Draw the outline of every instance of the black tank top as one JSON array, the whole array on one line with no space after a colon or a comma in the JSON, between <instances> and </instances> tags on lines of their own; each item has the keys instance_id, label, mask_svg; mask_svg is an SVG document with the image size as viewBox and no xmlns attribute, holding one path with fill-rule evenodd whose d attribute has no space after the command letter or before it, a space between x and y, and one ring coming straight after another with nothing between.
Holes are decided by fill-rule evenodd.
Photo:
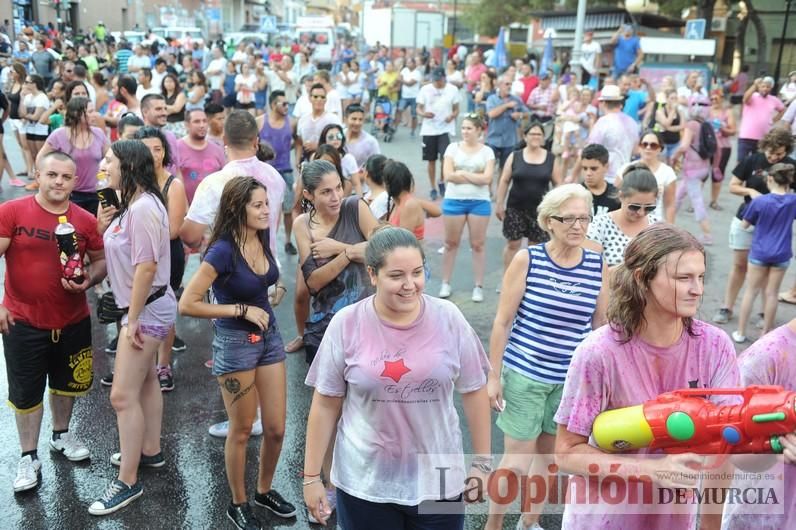
<instances>
[{"instance_id":1,"label":"black tank top","mask_svg":"<svg viewBox=\"0 0 796 530\"><path fill-rule=\"evenodd\" d=\"M21 95L20 97L21 88L20 91L14 92L10 92L6 95L10 105L9 116L12 119L21 119L19 112L19 108L21 100Z\"/></svg>"},{"instance_id":2,"label":"black tank top","mask_svg":"<svg viewBox=\"0 0 796 530\"><path fill-rule=\"evenodd\" d=\"M512 165L512 184L507 203L507 207L528 211L535 213L537 207L545 193L549 190L551 181L555 158L551 152L547 151L546 158L542 164L530 164L525 161L522 148L514 151Z\"/></svg>"},{"instance_id":3,"label":"black tank top","mask_svg":"<svg viewBox=\"0 0 796 530\"><path fill-rule=\"evenodd\" d=\"M168 114L167 118L167 122L172 123L176 123L184 121L184 110L176 113ZM177 95L176 93L171 96L165 97L165 101L167 105L172 105L176 102Z\"/></svg>"},{"instance_id":4,"label":"black tank top","mask_svg":"<svg viewBox=\"0 0 796 530\"><path fill-rule=\"evenodd\" d=\"M665 144L677 144L680 140L680 133L676 131L667 131L663 130L661 134L661 138ZM675 109L675 117L671 125L674 126L680 125L680 113ZM665 107L664 108L664 114L668 117L669 115Z\"/></svg>"}]
</instances>

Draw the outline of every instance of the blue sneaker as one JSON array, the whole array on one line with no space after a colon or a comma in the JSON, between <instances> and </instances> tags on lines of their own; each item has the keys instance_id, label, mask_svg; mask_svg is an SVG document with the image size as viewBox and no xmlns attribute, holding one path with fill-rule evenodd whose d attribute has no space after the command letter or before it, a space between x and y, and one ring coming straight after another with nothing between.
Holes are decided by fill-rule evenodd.
<instances>
[{"instance_id":1,"label":"blue sneaker","mask_svg":"<svg viewBox=\"0 0 796 530\"><path fill-rule=\"evenodd\" d=\"M143 488L139 482L132 486L129 486L118 479L114 479L100 498L90 505L89 510L89 514L97 516L110 514L128 505L141 496L143 492Z\"/></svg>"}]
</instances>

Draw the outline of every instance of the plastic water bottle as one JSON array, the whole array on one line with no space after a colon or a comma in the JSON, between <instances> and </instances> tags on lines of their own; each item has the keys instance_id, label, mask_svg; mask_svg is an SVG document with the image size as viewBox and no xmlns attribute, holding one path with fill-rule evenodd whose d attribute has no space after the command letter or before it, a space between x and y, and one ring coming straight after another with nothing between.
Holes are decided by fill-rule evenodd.
<instances>
[{"instance_id":1,"label":"plastic water bottle","mask_svg":"<svg viewBox=\"0 0 796 530\"><path fill-rule=\"evenodd\" d=\"M103 208L107 208L113 206L118 209L120 205L115 190L110 185L110 181L106 172L101 170L97 175L97 194Z\"/></svg>"},{"instance_id":2,"label":"plastic water bottle","mask_svg":"<svg viewBox=\"0 0 796 530\"><path fill-rule=\"evenodd\" d=\"M83 258L80 253L75 229L73 225L67 221L67 216L58 216L59 223L55 230L56 239L59 250L59 256L63 272L63 277L76 283L82 283L85 278L83 272Z\"/></svg>"}]
</instances>

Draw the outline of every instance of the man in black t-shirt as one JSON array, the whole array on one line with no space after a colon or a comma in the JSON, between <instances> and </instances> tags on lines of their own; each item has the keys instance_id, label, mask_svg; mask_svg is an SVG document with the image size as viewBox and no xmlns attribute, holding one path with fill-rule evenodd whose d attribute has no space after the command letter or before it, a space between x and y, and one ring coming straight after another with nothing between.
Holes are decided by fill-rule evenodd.
<instances>
[{"instance_id":1,"label":"man in black t-shirt","mask_svg":"<svg viewBox=\"0 0 796 530\"><path fill-rule=\"evenodd\" d=\"M590 144L583 148L581 159L581 166L584 186L591 192L593 199L593 216L604 214L619 209L621 205L618 196L618 190L604 179L608 169L609 154L606 148L599 144Z\"/></svg>"},{"instance_id":2,"label":"man in black t-shirt","mask_svg":"<svg viewBox=\"0 0 796 530\"><path fill-rule=\"evenodd\" d=\"M729 233L729 246L733 253L733 265L729 275L723 304L713 316L713 323L724 324L732 317L734 304L745 279L749 251L751 247L754 228L744 229L742 225L744 211L753 199L769 192L766 182L766 170L776 163L790 164L796 168L796 162L786 155L793 150L793 139L788 128L776 127L768 132L759 143L758 151L747 156L735 167L730 184L730 192L735 195L742 196L744 200L732 221ZM790 291L780 293L780 300L796 304L796 287ZM790 186L796 192L796 183Z\"/></svg>"}]
</instances>

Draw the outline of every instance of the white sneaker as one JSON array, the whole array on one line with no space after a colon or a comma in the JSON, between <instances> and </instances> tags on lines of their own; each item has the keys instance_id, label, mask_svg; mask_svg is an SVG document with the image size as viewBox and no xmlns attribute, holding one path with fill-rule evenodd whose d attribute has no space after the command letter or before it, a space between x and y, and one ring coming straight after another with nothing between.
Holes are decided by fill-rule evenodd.
<instances>
[{"instance_id":1,"label":"white sneaker","mask_svg":"<svg viewBox=\"0 0 796 530\"><path fill-rule=\"evenodd\" d=\"M13 484L14 490L16 492L26 491L34 488L39 484L40 478L41 462L37 459L34 461L30 455L26 455L19 460L17 474Z\"/></svg>"},{"instance_id":2,"label":"white sneaker","mask_svg":"<svg viewBox=\"0 0 796 530\"><path fill-rule=\"evenodd\" d=\"M745 335L741 335L739 331L738 332L737 330L732 332L731 336L734 341L735 342L739 344L744 343L747 341L747 337Z\"/></svg>"},{"instance_id":3,"label":"white sneaker","mask_svg":"<svg viewBox=\"0 0 796 530\"><path fill-rule=\"evenodd\" d=\"M446 298L450 297L452 290L451 292L451 287L449 283L443 282L440 289L439 294L439 298Z\"/></svg>"},{"instance_id":4,"label":"white sneaker","mask_svg":"<svg viewBox=\"0 0 796 530\"><path fill-rule=\"evenodd\" d=\"M59 438L55 440L50 439L49 443L51 451L61 453L68 459L73 462L85 460L90 458L90 453L87 447L80 442L71 432L61 433Z\"/></svg>"},{"instance_id":5,"label":"white sneaker","mask_svg":"<svg viewBox=\"0 0 796 530\"><path fill-rule=\"evenodd\" d=\"M524 526L522 515L521 515L514 530L545 530L540 526L538 522L533 523L531 526L527 527Z\"/></svg>"},{"instance_id":6,"label":"white sneaker","mask_svg":"<svg viewBox=\"0 0 796 530\"><path fill-rule=\"evenodd\" d=\"M482 288L478 286L477 286L473 289L472 293L472 297L471 298L473 302L482 302L484 301L484 297Z\"/></svg>"},{"instance_id":7,"label":"white sneaker","mask_svg":"<svg viewBox=\"0 0 796 530\"><path fill-rule=\"evenodd\" d=\"M210 426L209 430L209 434L214 437L223 438L227 437L229 429L229 422L228 420ZM259 417L252 425L252 429L251 436L257 436L262 435L263 430L261 420Z\"/></svg>"}]
</instances>

